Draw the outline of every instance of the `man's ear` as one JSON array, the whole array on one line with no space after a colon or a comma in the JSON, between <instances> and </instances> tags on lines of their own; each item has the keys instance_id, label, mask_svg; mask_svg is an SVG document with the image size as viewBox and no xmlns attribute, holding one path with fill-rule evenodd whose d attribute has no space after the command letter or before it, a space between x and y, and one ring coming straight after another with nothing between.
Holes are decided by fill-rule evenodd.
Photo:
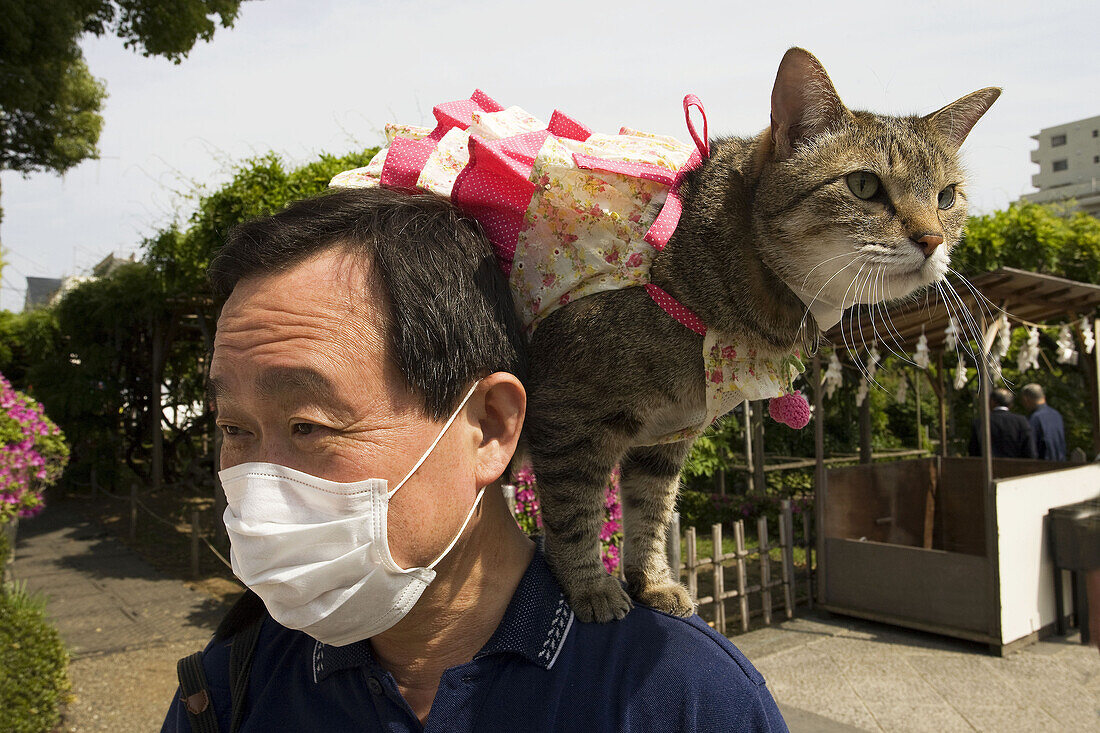
<instances>
[{"instance_id":1,"label":"man's ear","mask_svg":"<svg viewBox=\"0 0 1100 733\"><path fill-rule=\"evenodd\" d=\"M526 410L526 392L518 378L508 372L496 372L482 379L471 401L470 416L480 427L480 444L476 447L477 458L475 471L477 486L481 488L494 482L506 471L519 442Z\"/></svg>"}]
</instances>

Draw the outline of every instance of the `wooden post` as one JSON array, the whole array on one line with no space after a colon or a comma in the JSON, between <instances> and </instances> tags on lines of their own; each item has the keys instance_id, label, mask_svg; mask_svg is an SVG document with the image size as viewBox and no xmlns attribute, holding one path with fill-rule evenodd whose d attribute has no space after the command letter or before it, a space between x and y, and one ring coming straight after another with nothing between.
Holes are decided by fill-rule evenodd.
<instances>
[{"instance_id":1,"label":"wooden post","mask_svg":"<svg viewBox=\"0 0 1100 733\"><path fill-rule=\"evenodd\" d=\"M93 464L90 469L91 498L94 500L97 498L98 486L96 468Z\"/></svg>"},{"instance_id":2,"label":"wooden post","mask_svg":"<svg viewBox=\"0 0 1100 733\"><path fill-rule=\"evenodd\" d=\"M199 520L200 514L198 510L192 510L191 525L191 574L193 578L199 578L200 544L200 539Z\"/></svg>"},{"instance_id":3,"label":"wooden post","mask_svg":"<svg viewBox=\"0 0 1100 733\"><path fill-rule=\"evenodd\" d=\"M947 424L947 399L944 369L943 353L942 350L937 353L937 376L938 388L937 392L939 412L940 456L946 458L949 454L948 447Z\"/></svg>"},{"instance_id":4,"label":"wooden post","mask_svg":"<svg viewBox=\"0 0 1100 733\"><path fill-rule=\"evenodd\" d=\"M996 320L988 329L983 318L983 338L979 340L977 362L978 374L981 381L979 393L979 436L982 453L982 492L984 515L985 543L985 555L991 572L986 574L986 594L988 599L999 599L999 549L998 524L996 513L996 494L993 482L992 455L990 433L990 397L992 389L988 359L989 350L997 330ZM995 639L1001 639L1000 603L992 601L987 604L987 634ZM991 649L1000 656L1000 642L989 645Z\"/></svg>"},{"instance_id":5,"label":"wooden post","mask_svg":"<svg viewBox=\"0 0 1100 733\"><path fill-rule=\"evenodd\" d=\"M764 403L761 401L756 408L752 410L752 428L754 460L753 473L753 489L756 494L766 494L766 484L764 466Z\"/></svg>"},{"instance_id":6,"label":"wooden post","mask_svg":"<svg viewBox=\"0 0 1100 733\"><path fill-rule=\"evenodd\" d=\"M150 378L150 431L152 443L151 470L151 483L153 491L160 490L163 479L163 464L164 454L162 422L163 418L162 391L164 356L163 330L159 319L154 316L151 323L152 359Z\"/></svg>"},{"instance_id":7,"label":"wooden post","mask_svg":"<svg viewBox=\"0 0 1100 733\"><path fill-rule=\"evenodd\" d=\"M923 438L921 395L920 385L922 379L921 372L915 372L914 385L916 404L917 449L924 449Z\"/></svg>"},{"instance_id":8,"label":"wooden post","mask_svg":"<svg viewBox=\"0 0 1100 733\"><path fill-rule=\"evenodd\" d=\"M794 600L793 567L793 523L790 499L783 499L781 503L781 510L779 526L781 553L781 573L787 619L793 618Z\"/></svg>"},{"instance_id":9,"label":"wooden post","mask_svg":"<svg viewBox=\"0 0 1100 733\"><path fill-rule=\"evenodd\" d=\"M814 496L815 526L820 529L823 525L824 510L827 499L826 473L824 461L824 429L823 388L820 357L816 352L813 358L815 455ZM812 543L810 541L810 535L807 531L804 535L807 549L807 582L810 592L810 608L813 602L812 596L814 568L810 560ZM823 553L823 537L818 537L817 546L813 548L817 553L819 564ZM818 584L819 590L822 585L819 578ZM808 520L804 515L804 525Z\"/></svg>"},{"instance_id":10,"label":"wooden post","mask_svg":"<svg viewBox=\"0 0 1100 733\"><path fill-rule=\"evenodd\" d=\"M870 405L871 395L868 393L859 407L858 419L859 425L860 459L860 464L868 464L872 462L871 429L871 420Z\"/></svg>"},{"instance_id":11,"label":"wooden post","mask_svg":"<svg viewBox=\"0 0 1100 733\"><path fill-rule=\"evenodd\" d=\"M687 588L692 601L696 603L698 599L698 586L697 577L696 530L694 526L687 528L686 537L686 560Z\"/></svg>"},{"instance_id":12,"label":"wooden post","mask_svg":"<svg viewBox=\"0 0 1100 733\"><path fill-rule=\"evenodd\" d=\"M717 487L719 495L726 495L726 472L724 468L719 468L717 474Z\"/></svg>"},{"instance_id":13,"label":"wooden post","mask_svg":"<svg viewBox=\"0 0 1100 733\"><path fill-rule=\"evenodd\" d=\"M666 548L672 582L680 582L681 548L680 516L679 512L674 512L669 526L667 535Z\"/></svg>"},{"instance_id":14,"label":"wooden post","mask_svg":"<svg viewBox=\"0 0 1100 733\"><path fill-rule=\"evenodd\" d=\"M750 478L749 483L751 486L751 478L754 474L754 463L752 433L752 410L751 401L745 400L743 404L744 430L744 434L746 469Z\"/></svg>"},{"instance_id":15,"label":"wooden post","mask_svg":"<svg viewBox=\"0 0 1100 733\"><path fill-rule=\"evenodd\" d=\"M1100 344L1095 344L1093 350L1093 372L1095 377L1094 381L1095 389L1092 394L1093 410L1092 420L1093 424L1093 436L1094 454L1100 455ZM1094 337L1100 337L1100 318L1093 318L1093 329Z\"/></svg>"},{"instance_id":16,"label":"wooden post","mask_svg":"<svg viewBox=\"0 0 1100 733\"><path fill-rule=\"evenodd\" d=\"M131 483L130 500L130 520L129 535L130 541L134 541L136 538L137 501L137 485L136 482Z\"/></svg>"},{"instance_id":17,"label":"wooden post","mask_svg":"<svg viewBox=\"0 0 1100 733\"><path fill-rule=\"evenodd\" d=\"M807 605L809 609L813 608L814 601L813 584L814 571L813 558L815 551L814 543L812 541L810 518L808 513L802 512L802 519L804 539L804 543L806 551L806 576L807 598Z\"/></svg>"},{"instance_id":18,"label":"wooden post","mask_svg":"<svg viewBox=\"0 0 1100 733\"><path fill-rule=\"evenodd\" d=\"M746 564L745 560L747 555L745 548L744 521L739 519L734 525L735 539L735 552L737 560L737 568L738 596L740 611L742 632L747 632L749 625L749 607L747 595L746 572Z\"/></svg>"},{"instance_id":19,"label":"wooden post","mask_svg":"<svg viewBox=\"0 0 1100 733\"><path fill-rule=\"evenodd\" d=\"M768 543L768 534L767 517L758 518L759 557L761 572L761 593L764 625L771 625L771 615L772 609L770 567L770 547Z\"/></svg>"},{"instance_id":20,"label":"wooden post","mask_svg":"<svg viewBox=\"0 0 1100 733\"><path fill-rule=\"evenodd\" d=\"M721 634L725 634L726 624L724 600L724 588L723 563L724 555L722 547L722 526L719 522L712 525L713 561L713 596L715 604L715 629Z\"/></svg>"}]
</instances>

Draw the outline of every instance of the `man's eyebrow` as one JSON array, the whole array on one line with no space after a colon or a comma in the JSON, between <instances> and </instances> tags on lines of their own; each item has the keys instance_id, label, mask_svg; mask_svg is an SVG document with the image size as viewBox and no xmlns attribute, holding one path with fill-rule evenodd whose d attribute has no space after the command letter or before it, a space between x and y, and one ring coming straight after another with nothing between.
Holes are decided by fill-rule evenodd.
<instances>
[{"instance_id":1,"label":"man's eyebrow","mask_svg":"<svg viewBox=\"0 0 1100 733\"><path fill-rule=\"evenodd\" d=\"M307 401L322 407L327 407L342 413L353 413L352 408L339 396L335 387L331 380L323 374L309 367L271 367L260 372L256 377L255 384L259 397L266 400L291 399L301 402Z\"/></svg>"}]
</instances>

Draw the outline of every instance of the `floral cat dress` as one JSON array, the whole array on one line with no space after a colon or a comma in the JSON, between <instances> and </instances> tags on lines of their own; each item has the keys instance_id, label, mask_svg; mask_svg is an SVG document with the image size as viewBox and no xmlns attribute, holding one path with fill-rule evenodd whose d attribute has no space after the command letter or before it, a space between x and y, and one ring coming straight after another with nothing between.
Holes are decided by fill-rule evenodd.
<instances>
[{"instance_id":1,"label":"floral cat dress","mask_svg":"<svg viewBox=\"0 0 1100 733\"><path fill-rule=\"evenodd\" d=\"M582 296L628 287L642 287L663 310L686 327L704 336L702 375L706 384L706 422L662 437L656 442L665 443L693 438L743 401L772 398L789 393L793 379L804 369L796 354L781 360L760 355L736 337L707 328L697 316L650 281L650 264L675 231L682 210L678 192L681 177L709 155L705 124L702 138L691 124L690 107L703 107L692 94L683 100L693 146L669 137L622 128L616 135L599 134L557 110L547 124L516 107L504 108L479 90L468 99L442 104L434 108L435 129L391 124L386 127L387 146L366 166L335 175L329 186L343 188L378 186L426 190L449 197L462 212L478 220L490 239L500 267L508 277L522 321L530 332L554 310Z\"/></svg>"}]
</instances>

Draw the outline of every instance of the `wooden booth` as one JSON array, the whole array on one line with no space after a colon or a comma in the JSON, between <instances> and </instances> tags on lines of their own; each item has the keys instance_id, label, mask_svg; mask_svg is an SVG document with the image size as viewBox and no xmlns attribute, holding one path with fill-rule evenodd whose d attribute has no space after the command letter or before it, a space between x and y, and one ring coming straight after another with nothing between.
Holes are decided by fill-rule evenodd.
<instances>
[{"instance_id":1,"label":"wooden booth","mask_svg":"<svg viewBox=\"0 0 1100 733\"><path fill-rule=\"evenodd\" d=\"M980 458L946 456L942 358L947 309L922 301L889 308L895 338L890 345L912 352L922 333L939 361L941 455L884 463L871 463L869 457L860 465L826 469L823 453L823 426L816 420L817 601L825 610L986 643L995 654L1034 640L1055 625L1054 571L1043 520L1049 509L1100 495L1100 463L1080 464L1014 459L992 459L989 453L989 367L986 358L977 359L980 382L980 439L984 450ZM1100 303L1100 287L1006 268L972 279L973 288L1017 321L1040 323L1090 315ZM959 295L981 329L981 351L988 355L997 333L998 319L984 317L975 295L958 287ZM1100 345L1089 354L1080 353L1091 376L1094 434L1100 441L1100 393L1096 392ZM814 384L821 384L821 362L814 357ZM844 343L838 327L828 335L834 343ZM821 389L814 389L817 414L821 414ZM852 315L867 320L867 312Z\"/></svg>"}]
</instances>

